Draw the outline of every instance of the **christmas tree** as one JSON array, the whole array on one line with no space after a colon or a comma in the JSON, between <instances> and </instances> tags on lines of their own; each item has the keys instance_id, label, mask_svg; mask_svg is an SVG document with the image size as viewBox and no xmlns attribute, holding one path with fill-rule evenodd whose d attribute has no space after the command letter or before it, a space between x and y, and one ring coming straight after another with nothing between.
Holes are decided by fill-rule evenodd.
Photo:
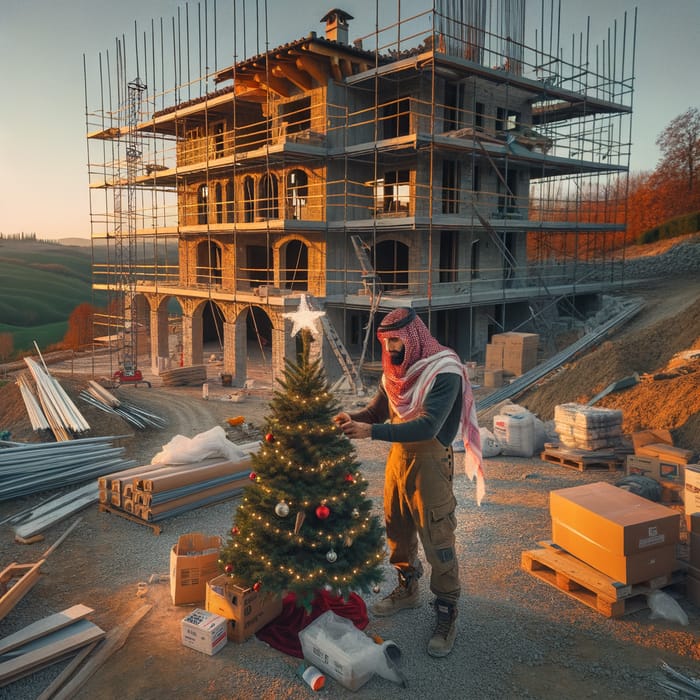
<instances>
[{"instance_id":1,"label":"christmas tree","mask_svg":"<svg viewBox=\"0 0 700 700\"><path fill-rule=\"evenodd\" d=\"M286 315L294 319L293 334L302 331L302 349L297 363L286 360L283 376L270 404L271 412L265 419L266 436L258 452L252 455L253 470L239 506L226 545L222 548L219 564L224 572L260 590L278 593L295 592L298 603L308 610L315 595L322 588L346 598L354 591L367 592L382 580L380 566L384 556L383 529L377 517L370 514L372 503L366 496L367 483L361 475L353 446L331 419L339 409L322 373L320 361L309 359L311 336L308 328L299 326L314 320L321 312L310 312L303 296L299 313Z\"/></svg>"}]
</instances>

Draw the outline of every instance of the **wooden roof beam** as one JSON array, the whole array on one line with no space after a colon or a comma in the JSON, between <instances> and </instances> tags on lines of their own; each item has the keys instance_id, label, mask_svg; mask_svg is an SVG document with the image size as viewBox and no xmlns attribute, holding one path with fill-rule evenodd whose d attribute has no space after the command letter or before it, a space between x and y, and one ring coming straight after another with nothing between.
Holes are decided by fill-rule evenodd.
<instances>
[{"instance_id":1,"label":"wooden roof beam","mask_svg":"<svg viewBox=\"0 0 700 700\"><path fill-rule=\"evenodd\" d=\"M293 65L286 63L274 66L272 72L275 77L284 78L293 84L302 91L307 91L313 88L313 82L308 74L299 70Z\"/></svg>"},{"instance_id":2,"label":"wooden roof beam","mask_svg":"<svg viewBox=\"0 0 700 700\"><path fill-rule=\"evenodd\" d=\"M296 60L296 67L301 70L306 72L321 85L323 86L327 85L330 75L330 74L326 66L322 65L316 58L308 55L301 55Z\"/></svg>"},{"instance_id":3,"label":"wooden roof beam","mask_svg":"<svg viewBox=\"0 0 700 700\"><path fill-rule=\"evenodd\" d=\"M330 59L330 65L334 80L340 82L343 77L341 72L340 63L338 56L331 56Z\"/></svg>"},{"instance_id":4,"label":"wooden roof beam","mask_svg":"<svg viewBox=\"0 0 700 700\"><path fill-rule=\"evenodd\" d=\"M271 75L255 74L255 81L261 86L283 97L289 97L291 94L291 90L289 84L286 80L282 80Z\"/></svg>"}]
</instances>

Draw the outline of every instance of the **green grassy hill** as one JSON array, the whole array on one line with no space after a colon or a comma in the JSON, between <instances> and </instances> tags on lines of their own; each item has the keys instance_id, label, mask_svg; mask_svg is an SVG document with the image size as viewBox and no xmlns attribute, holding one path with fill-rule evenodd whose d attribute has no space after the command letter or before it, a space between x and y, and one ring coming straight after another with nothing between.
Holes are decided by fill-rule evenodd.
<instances>
[{"instance_id":1,"label":"green grassy hill","mask_svg":"<svg viewBox=\"0 0 700 700\"><path fill-rule=\"evenodd\" d=\"M85 301L104 308L107 297L102 293L94 295L91 286L91 248L62 245L34 240L0 239L0 333L12 333L15 350L30 349L34 340L43 348L60 341L66 332L68 319L74 308Z\"/></svg>"}]
</instances>

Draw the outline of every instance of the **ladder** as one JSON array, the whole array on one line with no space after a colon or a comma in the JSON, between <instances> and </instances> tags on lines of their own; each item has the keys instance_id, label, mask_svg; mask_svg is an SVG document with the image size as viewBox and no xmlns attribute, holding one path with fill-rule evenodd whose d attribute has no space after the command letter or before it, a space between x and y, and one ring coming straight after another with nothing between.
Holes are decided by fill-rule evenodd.
<instances>
[{"instance_id":1,"label":"ladder","mask_svg":"<svg viewBox=\"0 0 700 700\"><path fill-rule=\"evenodd\" d=\"M356 393L361 393L363 389L361 377L351 357L328 317L325 313L320 319L324 332L344 374L344 379L347 379L350 386ZM339 383L335 382L334 389L338 387Z\"/></svg>"},{"instance_id":2,"label":"ladder","mask_svg":"<svg viewBox=\"0 0 700 700\"><path fill-rule=\"evenodd\" d=\"M350 388L359 394L363 391L363 386L360 374L337 332L326 314L325 313L318 318L321 323L323 331L334 354L343 372L344 376L337 382L333 385L332 390L336 390L343 381L347 381ZM319 306L315 298L307 292L306 294L307 302L311 308L318 310Z\"/></svg>"},{"instance_id":3,"label":"ladder","mask_svg":"<svg viewBox=\"0 0 700 700\"><path fill-rule=\"evenodd\" d=\"M370 333L372 332L373 319L379 306L383 290L381 279L372 266L367 253L369 248L358 235L352 235L351 240L362 269L362 278L364 287L370 298L370 302L369 317L363 342L362 352L358 364L357 370L359 374L363 365L367 350Z\"/></svg>"},{"instance_id":4,"label":"ladder","mask_svg":"<svg viewBox=\"0 0 700 700\"><path fill-rule=\"evenodd\" d=\"M364 243L359 235L352 235L350 238L361 267L363 284L366 290L371 293L381 292L382 286L380 277L373 268L368 256L369 247ZM372 285L372 291L368 290L370 281Z\"/></svg>"}]
</instances>

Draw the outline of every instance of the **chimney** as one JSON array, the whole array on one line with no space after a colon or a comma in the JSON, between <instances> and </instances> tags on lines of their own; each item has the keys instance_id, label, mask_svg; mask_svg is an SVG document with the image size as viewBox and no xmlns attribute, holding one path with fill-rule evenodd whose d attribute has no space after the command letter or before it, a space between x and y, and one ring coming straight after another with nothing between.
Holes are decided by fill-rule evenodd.
<instances>
[{"instance_id":1,"label":"chimney","mask_svg":"<svg viewBox=\"0 0 700 700\"><path fill-rule=\"evenodd\" d=\"M330 41L334 41L346 45L348 44L348 20L355 19L345 11L338 9L331 9L320 21L326 23L326 34L325 38Z\"/></svg>"}]
</instances>

